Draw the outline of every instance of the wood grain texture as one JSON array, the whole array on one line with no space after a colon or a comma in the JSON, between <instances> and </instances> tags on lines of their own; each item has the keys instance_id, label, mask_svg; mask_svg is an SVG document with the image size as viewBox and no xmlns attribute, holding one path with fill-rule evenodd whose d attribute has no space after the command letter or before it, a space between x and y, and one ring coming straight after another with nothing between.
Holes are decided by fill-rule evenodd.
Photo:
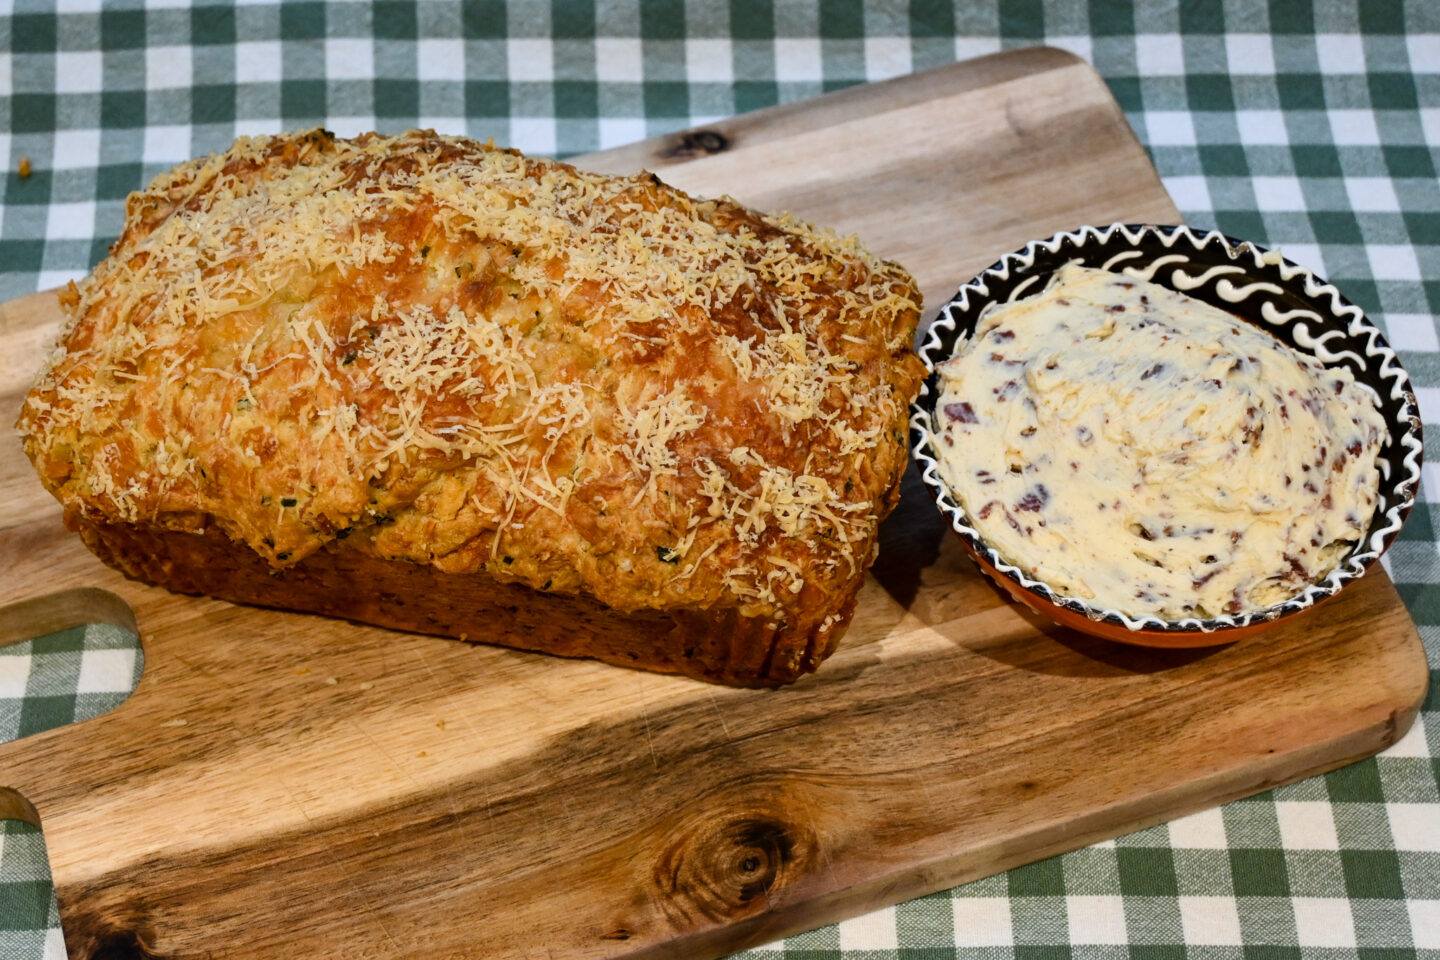
<instances>
[{"instance_id":1,"label":"wood grain texture","mask_svg":"<svg viewBox=\"0 0 1440 960\"><path fill-rule=\"evenodd\" d=\"M0 458L0 604L81 587L110 591L135 612L147 656L136 694L109 715L0 746L0 783L29 799L43 821L71 957L259 958L702 957L722 954L1216 804L1367 756L1404 733L1425 691L1424 651L1394 588L1378 568L1316 614L1232 648L1167 652L1119 647L1057 629L1007 601L967 561L912 473L848 636L819 673L779 692L749 691L169 594L109 572L67 532L11 436ZM1177 214L1098 76L1067 54L1038 50L975 61L581 159L598 170L649 167L682 188L791 211L863 236L876 250L911 267L933 307L977 270L1026 240L1086 222L1177 220ZM52 294L0 306L0 409L14 411L58 319ZM127 616L102 595L87 591L0 615L0 643L35 625ZM0 790L0 813L28 809Z\"/></svg>"}]
</instances>

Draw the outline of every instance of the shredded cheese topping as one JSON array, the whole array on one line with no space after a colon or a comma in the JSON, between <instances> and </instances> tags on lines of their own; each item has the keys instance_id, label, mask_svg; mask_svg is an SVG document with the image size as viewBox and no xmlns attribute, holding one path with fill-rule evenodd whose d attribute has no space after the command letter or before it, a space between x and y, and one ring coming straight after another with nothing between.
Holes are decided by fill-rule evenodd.
<instances>
[{"instance_id":1,"label":"shredded cheese topping","mask_svg":"<svg viewBox=\"0 0 1440 960\"><path fill-rule=\"evenodd\" d=\"M795 620L873 558L877 523L892 504L906 460L902 423L922 371L910 348L920 302L913 280L898 266L877 260L857 242L784 216L760 215L729 200L698 201L646 174L618 179L432 132L342 140L318 131L237 141L229 151L180 166L130 198L125 233L90 278L61 297L70 319L17 424L44 480L69 511L95 519L194 529L212 522L281 568L344 539L347 548L525 583L537 589L584 592L620 609L738 605L746 615Z\"/></svg>"}]
</instances>

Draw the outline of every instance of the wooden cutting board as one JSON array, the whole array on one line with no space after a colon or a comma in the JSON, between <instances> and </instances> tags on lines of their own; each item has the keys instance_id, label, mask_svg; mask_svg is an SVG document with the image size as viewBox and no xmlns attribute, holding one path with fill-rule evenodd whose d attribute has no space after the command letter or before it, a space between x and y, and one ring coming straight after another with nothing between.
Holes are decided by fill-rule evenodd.
<instances>
[{"instance_id":1,"label":"wooden cutting board","mask_svg":"<svg viewBox=\"0 0 1440 960\"><path fill-rule=\"evenodd\" d=\"M1213 805L1367 756L1395 740L1410 724L1426 685L1423 649L1394 588L1378 568L1318 614L1233 648L1161 653L1112 645L1056 629L1004 600L969 564L912 475L849 635L818 674L780 692L749 691L185 597L126 581L94 560L68 532L11 438L0 454L0 602L33 600L0 615L0 642L89 619L139 623L147 664L135 695L109 715L0 746L0 785L14 788L0 809L42 820L72 960L105 957L223 958L709 957L759 943ZM1178 215L1104 85L1088 66L1058 51L1032 50L956 65L580 159L582 165L615 172L646 166L691 192L723 193L853 231L918 275L932 310L977 270L1026 240L1087 222L1175 221ZM58 320L53 294L37 294L0 308L0 409L14 412Z\"/></svg>"}]
</instances>

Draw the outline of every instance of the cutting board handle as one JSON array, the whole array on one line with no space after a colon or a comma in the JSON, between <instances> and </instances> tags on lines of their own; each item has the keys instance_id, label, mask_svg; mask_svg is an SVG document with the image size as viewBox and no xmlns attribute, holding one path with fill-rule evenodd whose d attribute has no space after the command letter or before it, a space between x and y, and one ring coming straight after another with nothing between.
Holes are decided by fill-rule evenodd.
<instances>
[{"instance_id":1,"label":"cutting board handle","mask_svg":"<svg viewBox=\"0 0 1440 960\"><path fill-rule=\"evenodd\" d=\"M96 623L111 624L138 634L139 630L134 612L128 603L111 591L90 587L80 587L47 594L0 607L0 646L9 646L65 629Z\"/></svg>"}]
</instances>

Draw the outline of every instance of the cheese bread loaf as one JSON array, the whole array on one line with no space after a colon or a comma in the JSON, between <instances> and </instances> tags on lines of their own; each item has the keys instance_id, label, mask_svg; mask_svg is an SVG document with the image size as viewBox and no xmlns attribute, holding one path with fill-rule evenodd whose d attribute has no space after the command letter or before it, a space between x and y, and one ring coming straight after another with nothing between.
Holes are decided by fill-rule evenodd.
<instances>
[{"instance_id":1,"label":"cheese bread loaf","mask_svg":"<svg viewBox=\"0 0 1440 960\"><path fill-rule=\"evenodd\" d=\"M696 200L647 174L616 179L429 131L343 140L319 131L237 141L229 151L180 166L129 198L124 233L90 278L61 295L68 320L18 419L26 451L72 525L99 556L131 576L176 590L747 685L783 684L815 668L843 633L907 461L904 423L923 371L911 348L921 298L910 275L849 239L727 200Z\"/></svg>"}]
</instances>

